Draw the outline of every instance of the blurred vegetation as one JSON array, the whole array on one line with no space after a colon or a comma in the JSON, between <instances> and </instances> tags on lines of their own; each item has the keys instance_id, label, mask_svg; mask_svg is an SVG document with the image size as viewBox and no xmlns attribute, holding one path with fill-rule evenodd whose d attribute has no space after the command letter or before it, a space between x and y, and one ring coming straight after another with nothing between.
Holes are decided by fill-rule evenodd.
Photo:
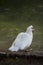
<instances>
[{"instance_id":1,"label":"blurred vegetation","mask_svg":"<svg viewBox=\"0 0 43 65\"><path fill-rule=\"evenodd\" d=\"M34 37L33 42L30 48L32 48L34 50L43 50L43 1L41 0L0 0L0 49L7 49L9 46L10 48L10 46L16 37L18 33L19 33L26 30L27 27L32 24L33 25L35 29L34 33Z\"/></svg>"}]
</instances>

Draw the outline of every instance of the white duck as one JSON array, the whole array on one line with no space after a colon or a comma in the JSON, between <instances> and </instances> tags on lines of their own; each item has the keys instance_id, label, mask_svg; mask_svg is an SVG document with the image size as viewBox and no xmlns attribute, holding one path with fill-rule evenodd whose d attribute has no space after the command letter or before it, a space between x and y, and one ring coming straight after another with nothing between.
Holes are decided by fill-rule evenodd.
<instances>
[{"instance_id":1,"label":"white duck","mask_svg":"<svg viewBox=\"0 0 43 65\"><path fill-rule=\"evenodd\" d=\"M33 26L32 25L27 28L26 32L23 32L19 33L15 40L9 49L11 51L15 51L24 50L28 48L31 44L32 43L33 35L32 30L33 32Z\"/></svg>"}]
</instances>

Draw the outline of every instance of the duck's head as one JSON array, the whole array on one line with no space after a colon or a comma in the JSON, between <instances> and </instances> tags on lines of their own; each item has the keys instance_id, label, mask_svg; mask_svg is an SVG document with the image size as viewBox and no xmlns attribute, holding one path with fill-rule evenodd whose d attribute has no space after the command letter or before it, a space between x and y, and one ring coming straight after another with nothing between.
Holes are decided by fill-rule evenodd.
<instances>
[{"instance_id":1,"label":"duck's head","mask_svg":"<svg viewBox=\"0 0 43 65\"><path fill-rule=\"evenodd\" d=\"M34 31L33 26L34 25L30 25L29 28L28 26L26 32L30 32Z\"/></svg>"}]
</instances>

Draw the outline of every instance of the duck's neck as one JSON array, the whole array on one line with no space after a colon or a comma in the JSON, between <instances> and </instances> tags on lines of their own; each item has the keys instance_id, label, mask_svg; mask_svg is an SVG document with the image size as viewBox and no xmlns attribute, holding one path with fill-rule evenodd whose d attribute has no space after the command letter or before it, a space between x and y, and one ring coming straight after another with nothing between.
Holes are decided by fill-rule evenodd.
<instances>
[{"instance_id":1,"label":"duck's neck","mask_svg":"<svg viewBox=\"0 0 43 65\"><path fill-rule=\"evenodd\" d=\"M32 31L26 31L26 33L31 34L32 34Z\"/></svg>"}]
</instances>

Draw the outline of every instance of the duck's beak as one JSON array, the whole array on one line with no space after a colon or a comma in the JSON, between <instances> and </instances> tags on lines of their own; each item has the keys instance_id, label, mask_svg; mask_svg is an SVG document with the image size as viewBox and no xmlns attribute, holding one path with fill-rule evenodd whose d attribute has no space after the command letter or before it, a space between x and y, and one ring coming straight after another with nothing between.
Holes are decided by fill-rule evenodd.
<instances>
[{"instance_id":1,"label":"duck's beak","mask_svg":"<svg viewBox=\"0 0 43 65\"><path fill-rule=\"evenodd\" d=\"M34 29L33 27L32 31L36 30Z\"/></svg>"}]
</instances>

